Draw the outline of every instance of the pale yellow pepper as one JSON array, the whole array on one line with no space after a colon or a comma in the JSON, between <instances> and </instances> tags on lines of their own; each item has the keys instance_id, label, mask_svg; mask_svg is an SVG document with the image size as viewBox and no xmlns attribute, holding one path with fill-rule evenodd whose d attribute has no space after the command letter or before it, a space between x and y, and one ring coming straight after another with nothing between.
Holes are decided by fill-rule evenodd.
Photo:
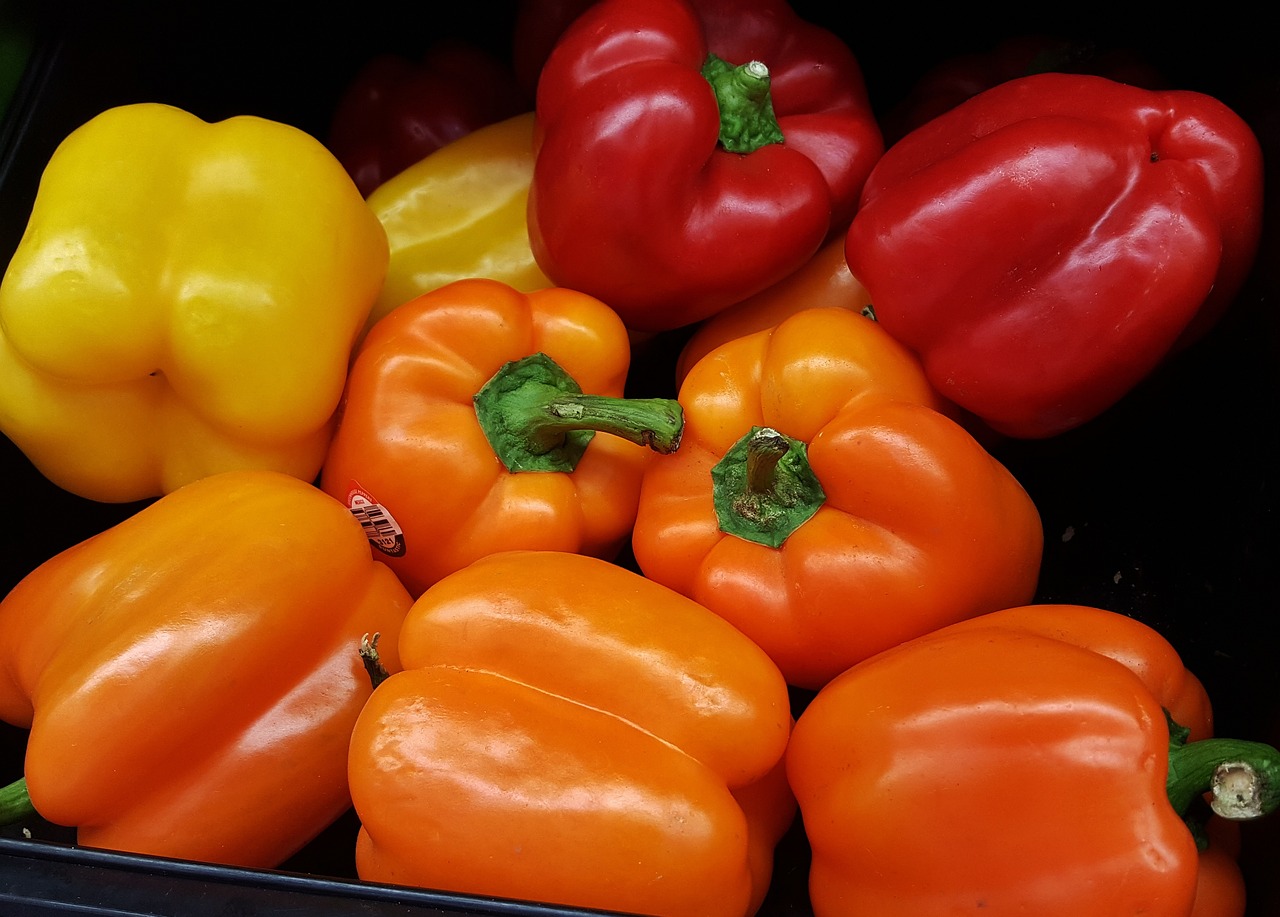
<instances>
[{"instance_id":1,"label":"pale yellow pepper","mask_svg":"<svg viewBox=\"0 0 1280 917\"><path fill-rule=\"evenodd\" d=\"M501 281L523 293L552 286L531 255L525 212L534 165L533 136L534 117L531 111L479 129L442 147L378 187L370 195L367 202L386 230L391 255L384 287L368 318L370 325L397 306L455 280L480 277Z\"/></svg>"},{"instance_id":2,"label":"pale yellow pepper","mask_svg":"<svg viewBox=\"0 0 1280 917\"><path fill-rule=\"evenodd\" d=\"M26 228L0 285L0 428L54 484L89 499L116 503L158 496L215 472L246 468L277 470L311 481L323 463L351 354L385 276L389 251L382 227L334 156L299 128L245 115L211 124L167 104L141 103L109 109L66 136L45 168Z\"/></svg>"}]
</instances>

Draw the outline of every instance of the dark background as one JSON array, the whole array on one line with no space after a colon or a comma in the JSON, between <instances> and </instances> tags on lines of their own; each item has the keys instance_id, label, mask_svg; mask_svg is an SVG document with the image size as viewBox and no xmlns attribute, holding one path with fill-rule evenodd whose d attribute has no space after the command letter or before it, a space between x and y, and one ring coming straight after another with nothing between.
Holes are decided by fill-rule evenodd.
<instances>
[{"instance_id":1,"label":"dark background","mask_svg":"<svg viewBox=\"0 0 1280 917\"><path fill-rule=\"evenodd\" d=\"M991 446L1035 498L1045 524L1045 560L1038 601L1089 603L1132 615L1156 627L1171 640L1214 697L1218 732L1280 744L1280 673L1275 662L1277 627L1277 396L1276 240L1270 219L1255 272L1225 319L1207 338L1172 360L1103 417L1047 442L998 442ZM43 165L65 134L109 106L141 101L167 101L209 120L250 113L294 124L323 139L334 102L364 60L387 49L415 56L437 37L456 34L508 54L515 3L431 4L320 8L240 4L201 5L87 4L64 2L0 9L27 17L37 40L29 71L0 130L0 265L20 237ZM1192 16L1148 5L1112 4L1102 9L1052 5L997 15L971 8L870 10L797 1L801 14L840 33L855 50L877 112L887 115L928 67L951 56L989 48L1003 37L1038 32L1131 50L1167 75L1170 85L1215 94L1247 118L1273 164L1280 135L1280 58L1263 45L1264 25L1231 4L1215 4ZM8 441L0 438L0 466L9 499L0 569L0 595L40 562L138 509L82 501L49 485ZM1251 891L1250 917L1280 915L1280 894L1274 867L1280 854L1280 820L1245 825L1242 857ZM348 817L287 865L286 870L336 878L352 876L349 847L355 821ZM805 915L803 837L794 831L781 848L775 888L765 913ZM659 391L667 385L682 336L676 332L656 347L642 384ZM0 731L0 779L20 773L23 734L7 726ZM48 828L49 840L66 841L67 833ZM252 885L260 880L248 874L230 879Z\"/></svg>"}]
</instances>

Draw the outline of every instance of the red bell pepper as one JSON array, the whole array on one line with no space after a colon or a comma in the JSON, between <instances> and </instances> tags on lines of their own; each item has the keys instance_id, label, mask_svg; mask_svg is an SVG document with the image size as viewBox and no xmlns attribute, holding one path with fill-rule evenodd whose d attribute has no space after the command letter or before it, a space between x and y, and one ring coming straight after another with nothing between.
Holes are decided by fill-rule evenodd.
<instances>
[{"instance_id":1,"label":"red bell pepper","mask_svg":"<svg viewBox=\"0 0 1280 917\"><path fill-rule=\"evenodd\" d=\"M416 62L391 52L370 59L346 88L334 110L327 145L351 175L362 194L367 197L380 184L450 142L477 129L529 110L533 101L520 88L510 67L492 52L460 39L438 41Z\"/></svg>"},{"instance_id":2,"label":"red bell pepper","mask_svg":"<svg viewBox=\"0 0 1280 917\"><path fill-rule=\"evenodd\" d=\"M545 63L538 87L535 167L528 203L530 242L540 267L554 283L588 293L610 304L633 331L660 331L688 325L765 288L803 265L833 232L841 232L852 217L863 182L884 148L880 130L869 106L861 71L850 49L837 35L802 19L782 0L601 0L572 21Z\"/></svg>"},{"instance_id":3,"label":"red bell pepper","mask_svg":"<svg viewBox=\"0 0 1280 917\"><path fill-rule=\"evenodd\" d=\"M1026 438L1054 436L1100 415L1173 354L1196 340L1221 316L1239 290L1254 260L1260 232L1263 172L1260 145L1244 120L1216 98L1190 91L1149 91L1092 75L1046 73L1013 80L984 91L912 132L888 150L870 176L845 241L849 269L865 284L882 327L919 354L937 391L1007 436Z\"/></svg>"}]
</instances>

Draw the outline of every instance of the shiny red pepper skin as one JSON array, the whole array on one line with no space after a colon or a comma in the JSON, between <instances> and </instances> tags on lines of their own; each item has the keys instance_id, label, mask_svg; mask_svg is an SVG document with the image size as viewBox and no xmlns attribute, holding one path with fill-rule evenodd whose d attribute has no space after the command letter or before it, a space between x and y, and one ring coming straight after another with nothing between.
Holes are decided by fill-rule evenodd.
<instances>
[{"instance_id":1,"label":"shiny red pepper skin","mask_svg":"<svg viewBox=\"0 0 1280 917\"><path fill-rule=\"evenodd\" d=\"M936 390L1001 433L1022 439L1056 435L1098 416L1157 368L1167 356L1196 340L1220 317L1240 289L1254 258L1260 233L1263 173L1260 145L1247 124L1222 102L1191 91L1150 91L1091 75L1044 73L996 85L925 124L891 147L874 167L846 239L847 264L868 290L878 319L886 330L920 355Z\"/></svg>"},{"instance_id":2,"label":"shiny red pepper skin","mask_svg":"<svg viewBox=\"0 0 1280 917\"><path fill-rule=\"evenodd\" d=\"M836 35L802 19L782 0L601 0L571 22L545 63L538 86L536 139L538 150L529 203L530 242L540 267L557 284L587 292L610 304L634 331L662 331L691 324L772 284L804 264L833 232L841 232L853 215L863 181L883 149L883 139L868 103L861 71L849 47ZM758 59L769 68L773 109L784 140L744 153L729 152L719 143L720 108L701 69L710 51L734 66Z\"/></svg>"},{"instance_id":3,"label":"shiny red pepper skin","mask_svg":"<svg viewBox=\"0 0 1280 917\"><path fill-rule=\"evenodd\" d=\"M475 130L528 110L533 102L517 85L514 74L505 62L487 50L459 39L438 41L416 62L390 52L370 59L347 86L334 111L328 141L329 148L347 170L364 196L393 176L448 143Z\"/></svg>"}]
</instances>

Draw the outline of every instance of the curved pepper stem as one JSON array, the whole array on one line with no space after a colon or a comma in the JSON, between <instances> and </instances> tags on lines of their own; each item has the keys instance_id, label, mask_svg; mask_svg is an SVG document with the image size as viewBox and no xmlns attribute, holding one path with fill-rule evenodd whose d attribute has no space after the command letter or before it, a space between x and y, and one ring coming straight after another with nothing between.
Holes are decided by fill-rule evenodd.
<instances>
[{"instance_id":1,"label":"curved pepper stem","mask_svg":"<svg viewBox=\"0 0 1280 917\"><path fill-rule=\"evenodd\" d=\"M1170 732L1167 795L1175 810L1185 818L1194 800L1209 794L1209 807L1218 816L1233 820L1248 820L1269 814L1280 806L1280 750L1261 742L1221 738L1213 738L1187 743L1188 730L1173 721L1166 711Z\"/></svg>"},{"instance_id":2,"label":"curved pepper stem","mask_svg":"<svg viewBox=\"0 0 1280 917\"><path fill-rule=\"evenodd\" d=\"M712 470L713 500L721 530L728 534L771 547L780 547L789 536L815 514L825 500L825 495L809 464L804 444L769 427L754 427L732 447Z\"/></svg>"},{"instance_id":3,"label":"curved pepper stem","mask_svg":"<svg viewBox=\"0 0 1280 917\"><path fill-rule=\"evenodd\" d=\"M751 61L735 67L711 53L703 64L702 73L715 93L720 112L720 143L727 151L748 154L766 145L783 142L784 138L773 109L770 91L770 76L767 66L759 61Z\"/></svg>"},{"instance_id":4,"label":"curved pepper stem","mask_svg":"<svg viewBox=\"0 0 1280 917\"><path fill-rule=\"evenodd\" d=\"M676 399L633 399L583 394L574 379L544 353L537 353L504 365L474 397L475 409L482 429L499 460L512 472L573 472L596 431L607 433L650 448L661 454L673 453L678 447L683 431L683 410Z\"/></svg>"},{"instance_id":5,"label":"curved pepper stem","mask_svg":"<svg viewBox=\"0 0 1280 917\"><path fill-rule=\"evenodd\" d=\"M25 778L20 778L5 786L0 789L0 825L7 825L14 824L37 815L29 795Z\"/></svg>"},{"instance_id":6,"label":"curved pepper stem","mask_svg":"<svg viewBox=\"0 0 1280 917\"><path fill-rule=\"evenodd\" d=\"M377 647L381 634L376 632L371 635L365 634L362 638L358 651L359 656L370 680L371 687L375 689L391 675L382 663Z\"/></svg>"}]
</instances>

